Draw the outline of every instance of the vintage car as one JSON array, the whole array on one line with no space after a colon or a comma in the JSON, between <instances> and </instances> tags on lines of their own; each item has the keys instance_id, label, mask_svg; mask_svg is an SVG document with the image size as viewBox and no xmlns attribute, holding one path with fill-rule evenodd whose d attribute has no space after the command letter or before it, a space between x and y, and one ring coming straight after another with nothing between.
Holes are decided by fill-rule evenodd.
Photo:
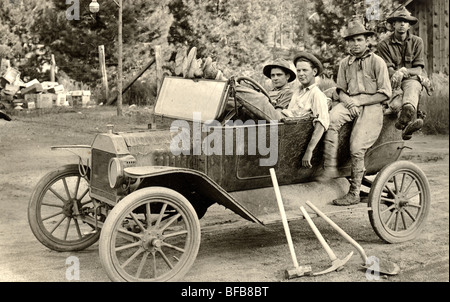
<instances>
[{"instance_id":1,"label":"vintage car","mask_svg":"<svg viewBox=\"0 0 450 302\"><path fill-rule=\"evenodd\" d=\"M91 145L75 146L58 146L51 149L69 151L77 155L78 162L61 167L43 177L37 185L30 199L28 214L30 226L36 238L45 246L55 251L77 251L87 248L99 240L99 252L102 265L112 281L168 281L179 280L195 262L201 239L200 220L211 205L219 203L250 222L266 225L280 220L269 169L276 171L288 218L293 219L302 217L298 206L309 200L327 213L343 211L342 207L333 206L331 200L346 194L350 172L349 139L350 125L345 125L340 134L339 162L341 178L321 183L313 180L322 172L322 142L317 146L312 159L313 168L308 169L301 166L301 158L314 129L311 120L291 118L279 121L264 121L250 108L243 107L235 96L234 85L247 83L262 93L266 93L262 87L250 79L242 77L223 81L166 77L163 81L154 109L154 114L147 131L118 132L111 125L106 133L98 134ZM373 230L386 242L395 243L413 239L423 227L430 208L430 191L427 179L423 172L411 162L398 160L406 147L400 132L394 128L395 116L386 115L382 132L378 140L366 155L366 174L362 193L365 203L345 208L366 208Z\"/></svg>"}]
</instances>

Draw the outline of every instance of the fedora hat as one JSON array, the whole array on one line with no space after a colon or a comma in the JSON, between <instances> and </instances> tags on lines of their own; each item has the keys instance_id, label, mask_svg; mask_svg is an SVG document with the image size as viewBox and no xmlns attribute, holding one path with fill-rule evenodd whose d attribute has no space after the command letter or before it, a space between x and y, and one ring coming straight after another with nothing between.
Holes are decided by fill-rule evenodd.
<instances>
[{"instance_id":1,"label":"fedora hat","mask_svg":"<svg viewBox=\"0 0 450 302\"><path fill-rule=\"evenodd\" d=\"M290 64L287 60L280 58L278 58L266 65L265 65L263 69L263 73L266 77L271 78L271 70L274 68L279 68L283 70L289 75L289 79L288 82L291 82L295 80L297 75L295 71L291 68Z\"/></svg>"},{"instance_id":2,"label":"fedora hat","mask_svg":"<svg viewBox=\"0 0 450 302\"><path fill-rule=\"evenodd\" d=\"M360 21L356 20L353 20L349 22L344 38L346 40L358 35L363 35L370 36L376 34L372 31L368 31Z\"/></svg>"},{"instance_id":3,"label":"fedora hat","mask_svg":"<svg viewBox=\"0 0 450 302\"><path fill-rule=\"evenodd\" d=\"M393 22L398 21L406 21L410 23L411 25L415 25L418 21L418 19L417 18L412 16L410 12L404 7L401 8L401 9L394 12L390 17L386 19L387 22L392 24Z\"/></svg>"},{"instance_id":4,"label":"fedora hat","mask_svg":"<svg viewBox=\"0 0 450 302\"><path fill-rule=\"evenodd\" d=\"M312 54L307 52L299 52L295 57L293 61L295 66L299 60L303 58L310 62L318 71L316 75L316 76L320 76L323 72L324 69L322 64L319 59Z\"/></svg>"}]
</instances>

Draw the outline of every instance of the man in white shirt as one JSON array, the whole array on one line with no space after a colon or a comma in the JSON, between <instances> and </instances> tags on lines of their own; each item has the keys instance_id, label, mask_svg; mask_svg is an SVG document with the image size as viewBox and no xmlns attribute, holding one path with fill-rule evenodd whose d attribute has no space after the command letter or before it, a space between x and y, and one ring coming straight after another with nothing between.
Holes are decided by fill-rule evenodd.
<instances>
[{"instance_id":1,"label":"man in white shirt","mask_svg":"<svg viewBox=\"0 0 450 302\"><path fill-rule=\"evenodd\" d=\"M306 52L302 52L295 57L294 62L296 67L298 80L302 85L294 93L287 109L281 112L287 116L298 117L313 118L314 131L306 150L302 160L302 165L308 168L312 167L311 162L312 154L323 134L328 129L329 123L328 102L326 96L319 88L315 82L315 77L320 75L323 71L322 65L316 57Z\"/></svg>"},{"instance_id":2,"label":"man in white shirt","mask_svg":"<svg viewBox=\"0 0 450 302\"><path fill-rule=\"evenodd\" d=\"M312 153L320 140L324 132L328 129L329 123L328 103L326 95L319 89L315 83L315 78L323 72L323 67L320 61L314 55L305 52L301 52L295 57L294 62L297 72L297 76L301 85L294 92L287 109L274 108L266 96L251 89L240 85L236 85L236 98L243 106L248 108L253 112L258 112L258 116L267 120L280 120L284 118L303 118L307 119L311 118L314 125L314 131L305 153L302 159L302 165L308 168L312 167L311 163Z\"/></svg>"}]
</instances>

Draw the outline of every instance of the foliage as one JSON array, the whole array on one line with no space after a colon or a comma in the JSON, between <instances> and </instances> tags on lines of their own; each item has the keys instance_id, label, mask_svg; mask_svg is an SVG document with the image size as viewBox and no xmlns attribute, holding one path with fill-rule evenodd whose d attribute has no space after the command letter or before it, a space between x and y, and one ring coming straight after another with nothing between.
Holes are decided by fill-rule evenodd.
<instances>
[{"instance_id":1,"label":"foliage","mask_svg":"<svg viewBox=\"0 0 450 302\"><path fill-rule=\"evenodd\" d=\"M378 41L383 38L386 31L386 24L385 20L392 11L399 6L398 1L384 0L367 0L363 1L353 0L318 0L313 2L315 3L315 10L317 17L311 20L310 33L314 38L314 44L308 49L319 54L325 66L329 66L329 73L336 77L339 61L345 57L348 53L346 44L343 38L347 24L352 18L356 18L363 22L367 29L371 30L377 33L370 41L370 46L374 49Z\"/></svg>"},{"instance_id":2,"label":"foliage","mask_svg":"<svg viewBox=\"0 0 450 302\"><path fill-rule=\"evenodd\" d=\"M45 45L41 45L36 37L32 33L31 28L38 13L38 11L47 6L46 1L30 0L0 0L0 59L2 58L10 60L13 67L20 69L21 73L26 76L35 77L44 72L45 60L42 55L45 50Z\"/></svg>"},{"instance_id":3,"label":"foliage","mask_svg":"<svg viewBox=\"0 0 450 302\"><path fill-rule=\"evenodd\" d=\"M210 56L217 61L226 74L247 69L253 69L255 65L269 57L271 52L265 45L265 30L270 24L267 19L268 0L256 1L246 1L232 0L226 1L174 0L169 7L173 10L175 20L171 28L171 44L180 45L197 46L199 56Z\"/></svg>"},{"instance_id":4,"label":"foliage","mask_svg":"<svg viewBox=\"0 0 450 302\"><path fill-rule=\"evenodd\" d=\"M99 12L95 14L91 13L88 8L91 0L80 0L79 18L73 17L71 6L62 1L53 0L55 9L49 8L42 12L41 16L36 20L40 25L36 30L41 42L48 46L55 56L58 66L64 70L67 74L78 81L100 83L100 73L98 59L98 46L104 45L106 63L109 67L109 74L112 78L116 78L117 60L118 6L112 1L100 1L101 8ZM171 21L164 1L152 2L140 0L123 2L123 53L124 61L123 66L124 74L146 63L150 56L151 46L166 43L169 26ZM72 14L72 18L67 16Z\"/></svg>"}]
</instances>

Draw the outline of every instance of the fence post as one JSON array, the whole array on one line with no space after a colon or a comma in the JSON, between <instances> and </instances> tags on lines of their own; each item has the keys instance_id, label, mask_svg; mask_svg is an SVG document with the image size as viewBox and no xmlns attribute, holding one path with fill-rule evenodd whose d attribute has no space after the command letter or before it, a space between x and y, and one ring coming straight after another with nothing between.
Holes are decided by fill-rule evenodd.
<instances>
[{"instance_id":1,"label":"fence post","mask_svg":"<svg viewBox=\"0 0 450 302\"><path fill-rule=\"evenodd\" d=\"M105 99L106 100L108 100L109 96L109 91L108 84L106 67L105 58L105 52L104 45L100 45L99 48L99 60L101 73L102 79L102 86Z\"/></svg>"},{"instance_id":2,"label":"fence post","mask_svg":"<svg viewBox=\"0 0 450 302\"><path fill-rule=\"evenodd\" d=\"M158 94L162 83L163 74L162 67L162 58L161 47L160 45L156 45L154 48L155 52L156 73L157 95Z\"/></svg>"}]
</instances>

